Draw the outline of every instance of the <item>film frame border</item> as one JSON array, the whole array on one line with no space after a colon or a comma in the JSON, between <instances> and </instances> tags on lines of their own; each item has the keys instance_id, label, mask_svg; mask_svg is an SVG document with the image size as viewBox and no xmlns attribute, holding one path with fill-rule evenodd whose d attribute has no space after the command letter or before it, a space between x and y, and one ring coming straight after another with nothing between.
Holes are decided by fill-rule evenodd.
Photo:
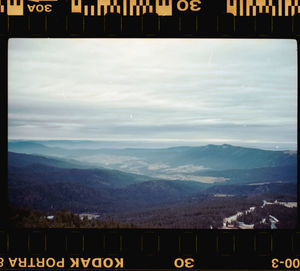
<instances>
[{"instance_id":1,"label":"film frame border","mask_svg":"<svg viewBox=\"0 0 300 271\"><path fill-rule=\"evenodd\" d=\"M103 36L112 37L130 37L134 36L143 37L218 37L224 36L233 37L279 37L294 38L299 37L300 31L300 1L296 0L199 0L66 0L62 1L56 0L5 0L1 0L0 7L0 36L19 37L95 37ZM199 3L196 7L187 3ZM170 5L160 6L160 3L167 3ZM6 15L10 11L13 15ZM151 6L153 9L149 12Z\"/></svg>"},{"instance_id":2,"label":"film frame border","mask_svg":"<svg viewBox=\"0 0 300 271\"><path fill-rule=\"evenodd\" d=\"M0 256L6 257L16 255L24 257L38 256L43 257L67 257L71 256L88 257L124 257L128 263L124 269L153 269L157 270L174 269L173 262L175 258L193 257L201 263L192 269L266 269L271 270L270 258L279 257L300 258L300 241L299 212L298 208L297 228L293 230L184 230L134 229L135 230L118 229L31 229L15 230L8 228L4 222L0 229ZM52 28L46 28L45 24L50 24L47 16L28 15L28 17L8 16L0 15L0 49L2 70L0 84L2 89L7 89L7 45L9 38L27 37L32 38L48 37L61 38L93 37L108 38L139 37L158 38L281 38L296 39L299 47L300 26L298 14L291 17L274 17L269 14L262 14L255 17L241 17L219 12L225 5L216 5L216 10L208 11L200 15L188 14L177 14L172 17L161 17L147 14L142 16L127 18L114 14L109 14L97 19L76 14L54 14ZM1 124L5 129L1 129L1 147L2 163L7 170L7 91L3 90L1 100L5 102L1 106L2 113ZM1 181L1 213L7 216L6 204L7 200L7 181ZM94 32L87 27L88 23L92 26L104 24ZM201 28L202 23L212 22L209 26ZM2 180L8 180L6 171ZM299 77L299 52L298 54L298 81ZM214 8L212 2L207 9ZM214 264L208 259L214 257ZM40 26L33 29L32 24ZM57 249L60 242L61 249Z\"/></svg>"}]
</instances>

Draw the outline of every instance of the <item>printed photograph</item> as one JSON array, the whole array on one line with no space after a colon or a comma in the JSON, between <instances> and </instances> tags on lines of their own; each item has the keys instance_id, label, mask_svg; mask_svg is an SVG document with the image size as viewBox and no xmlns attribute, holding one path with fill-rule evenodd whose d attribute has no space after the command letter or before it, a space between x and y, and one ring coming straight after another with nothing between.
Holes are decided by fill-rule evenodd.
<instances>
[{"instance_id":1,"label":"printed photograph","mask_svg":"<svg viewBox=\"0 0 300 271\"><path fill-rule=\"evenodd\" d=\"M8 190L9 226L13 228L101 228L164 229L295 229L297 218L297 41L289 39L121 39L10 39L8 45Z\"/></svg>"}]
</instances>

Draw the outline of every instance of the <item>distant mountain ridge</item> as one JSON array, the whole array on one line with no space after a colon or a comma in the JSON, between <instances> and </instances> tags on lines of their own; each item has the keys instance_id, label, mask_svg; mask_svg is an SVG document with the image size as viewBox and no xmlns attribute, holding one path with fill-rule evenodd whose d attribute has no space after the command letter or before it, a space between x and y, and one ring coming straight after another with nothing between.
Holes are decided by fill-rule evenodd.
<instances>
[{"instance_id":1,"label":"distant mountain ridge","mask_svg":"<svg viewBox=\"0 0 300 271\"><path fill-rule=\"evenodd\" d=\"M128 157L137 158L147 163L166 163L171 166L175 167L187 164L200 165L207 169L227 170L230 169L241 169L262 168L293 165L297 164L297 153L282 151L270 151L252 148L239 147L226 144L220 145L209 145L201 147L175 147L159 149L137 149L133 148L121 149L65 149L54 147L47 147L39 143L22 141L18 142L8 142L8 147L9 151L20 153L35 154L58 157L64 157L70 159L76 159L80 157L87 160L102 155L108 155L112 157Z\"/></svg>"}]
</instances>

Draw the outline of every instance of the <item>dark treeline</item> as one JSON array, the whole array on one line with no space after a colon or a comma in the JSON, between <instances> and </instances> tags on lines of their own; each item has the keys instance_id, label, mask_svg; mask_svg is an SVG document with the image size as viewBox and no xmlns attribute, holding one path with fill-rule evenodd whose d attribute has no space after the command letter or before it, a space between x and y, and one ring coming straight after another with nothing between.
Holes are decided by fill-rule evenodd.
<instances>
[{"instance_id":1,"label":"dark treeline","mask_svg":"<svg viewBox=\"0 0 300 271\"><path fill-rule=\"evenodd\" d=\"M277 228L282 229L295 228L297 217L297 208L290 208L280 205L267 205L261 208L264 199L275 201L266 195L262 196L248 197L211 197L203 199L193 198L188 201L175 204L170 204L160 208L156 207L148 208L142 211L141 209L129 212L121 212L111 217L89 219L86 216L82 217L68 210L58 210L50 212L40 211L28 208L23 208L9 207L9 222L11 227L24 228L147 228L188 229L217 229L223 227L223 219L233 215L240 211L245 211L252 207L256 207L255 211L243 215L238 217L238 221L247 224L255 224L254 228L263 228L270 229L270 224L269 215L273 216L280 221L276 225ZM264 219L265 223L261 223Z\"/></svg>"},{"instance_id":2,"label":"dark treeline","mask_svg":"<svg viewBox=\"0 0 300 271\"><path fill-rule=\"evenodd\" d=\"M238 211L246 210L252 206L260 206L262 203L262 197L244 197L211 197L204 200L192 199L188 202L182 202L182 204L170 205L163 208L155 208L142 212L136 212L128 213L118 217L119 220L126 223L132 223L141 227L146 227L150 225L155 228L191 228L200 229L221 228L223 224L223 218L233 215Z\"/></svg>"},{"instance_id":3,"label":"dark treeline","mask_svg":"<svg viewBox=\"0 0 300 271\"><path fill-rule=\"evenodd\" d=\"M61 210L55 211L51 213L52 219L47 218L50 214L41 211L35 210L28 208L17 208L9 205L9 226L12 228L137 228L133 225L128 223L121 223L116 221L112 218L102 219L88 219L86 216L81 219L79 215L71 212L67 210Z\"/></svg>"}]
</instances>

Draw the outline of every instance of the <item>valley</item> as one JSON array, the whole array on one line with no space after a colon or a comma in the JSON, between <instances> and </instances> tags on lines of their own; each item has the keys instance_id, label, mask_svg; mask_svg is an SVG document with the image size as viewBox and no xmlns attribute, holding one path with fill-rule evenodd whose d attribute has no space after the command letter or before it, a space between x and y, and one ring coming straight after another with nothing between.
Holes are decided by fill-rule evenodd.
<instances>
[{"instance_id":1,"label":"valley","mask_svg":"<svg viewBox=\"0 0 300 271\"><path fill-rule=\"evenodd\" d=\"M68 141L44 141L14 141L8 143L8 196L10 204L16 209L25 207L42 213L41 217L51 217L60 210L66 210L77 216L79 220L104 221L112 219L119 225L133 225L138 228L197 228L201 229L232 228L275 228L295 228L297 217L297 153L288 151L271 151L227 145L208 145L199 147L143 148L97 148L95 143ZM45 220L45 225L51 226L59 225ZM59 224L61 228L68 225Z\"/></svg>"}]
</instances>

